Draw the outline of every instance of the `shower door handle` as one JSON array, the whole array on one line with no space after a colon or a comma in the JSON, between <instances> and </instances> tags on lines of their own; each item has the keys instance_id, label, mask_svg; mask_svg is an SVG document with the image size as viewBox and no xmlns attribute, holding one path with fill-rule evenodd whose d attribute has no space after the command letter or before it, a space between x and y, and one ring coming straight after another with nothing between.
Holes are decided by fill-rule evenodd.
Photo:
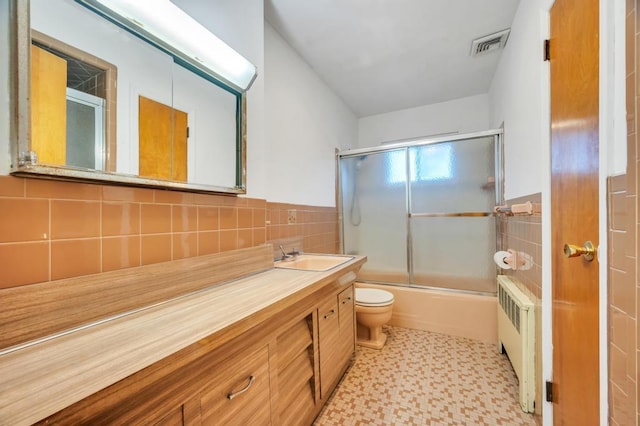
<instances>
[{"instance_id":1,"label":"shower door handle","mask_svg":"<svg viewBox=\"0 0 640 426\"><path fill-rule=\"evenodd\" d=\"M408 213L408 218L427 218L450 217L482 217L495 216L495 212L446 212L448 213L440 212L435 212L433 213Z\"/></svg>"},{"instance_id":2,"label":"shower door handle","mask_svg":"<svg viewBox=\"0 0 640 426\"><path fill-rule=\"evenodd\" d=\"M594 258L596 253L596 249L591 241L586 241L583 246L568 244L564 244L564 255L568 258L576 257L581 256L587 261L591 262Z\"/></svg>"}]
</instances>

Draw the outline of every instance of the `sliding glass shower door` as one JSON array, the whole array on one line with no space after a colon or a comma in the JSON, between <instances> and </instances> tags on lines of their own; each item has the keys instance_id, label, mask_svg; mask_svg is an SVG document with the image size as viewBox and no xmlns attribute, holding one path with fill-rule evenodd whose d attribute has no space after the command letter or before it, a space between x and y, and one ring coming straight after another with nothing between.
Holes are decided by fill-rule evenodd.
<instances>
[{"instance_id":1,"label":"sliding glass shower door","mask_svg":"<svg viewBox=\"0 0 640 426\"><path fill-rule=\"evenodd\" d=\"M363 155L342 159L341 164L342 211L344 252L351 254L366 254L368 258L367 266L361 270L360 279L405 284L409 283L407 254L406 187L397 181L399 171L402 178L407 150L401 149Z\"/></svg>"},{"instance_id":2,"label":"sliding glass shower door","mask_svg":"<svg viewBox=\"0 0 640 426\"><path fill-rule=\"evenodd\" d=\"M491 257L496 250L496 225L492 210L500 198L500 146L498 134L484 134L477 136L460 136L453 140L422 141L388 148L376 148L370 152L359 150L352 155L345 153L341 154L341 182L344 249L346 253L367 254L368 260L358 276L361 281L451 289L487 293L495 292L496 269Z\"/></svg>"},{"instance_id":3,"label":"sliding glass shower door","mask_svg":"<svg viewBox=\"0 0 640 426\"><path fill-rule=\"evenodd\" d=\"M496 203L495 190L495 168L493 138L488 138L442 143L409 148L410 166L409 214L410 230L411 282L417 285L484 292L495 292L495 266L491 260L496 248L496 228L495 219L491 213Z\"/></svg>"}]
</instances>

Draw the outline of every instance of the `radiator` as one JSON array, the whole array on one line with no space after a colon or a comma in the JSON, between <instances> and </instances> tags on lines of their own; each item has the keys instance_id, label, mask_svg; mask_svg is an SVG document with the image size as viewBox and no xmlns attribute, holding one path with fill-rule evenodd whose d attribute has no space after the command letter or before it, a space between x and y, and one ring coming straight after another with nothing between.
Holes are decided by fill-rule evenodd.
<instances>
[{"instance_id":1,"label":"radiator","mask_svg":"<svg viewBox=\"0 0 640 426\"><path fill-rule=\"evenodd\" d=\"M519 380L519 402L524 412L534 412L535 385L535 330L534 305L531 301L513 282L508 276L499 275L497 279L498 283L498 330L499 348L502 352L506 352Z\"/></svg>"}]
</instances>

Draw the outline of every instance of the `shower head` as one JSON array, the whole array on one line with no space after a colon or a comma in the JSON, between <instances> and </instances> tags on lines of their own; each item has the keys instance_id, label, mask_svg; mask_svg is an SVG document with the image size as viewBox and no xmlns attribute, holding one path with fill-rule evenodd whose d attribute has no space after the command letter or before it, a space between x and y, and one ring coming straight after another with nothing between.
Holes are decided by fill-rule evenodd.
<instances>
[{"instance_id":1,"label":"shower head","mask_svg":"<svg viewBox=\"0 0 640 426\"><path fill-rule=\"evenodd\" d=\"M367 155L363 155L359 157L358 158L355 164L355 166L356 170L360 170L361 166L362 166L362 162L367 158Z\"/></svg>"}]
</instances>

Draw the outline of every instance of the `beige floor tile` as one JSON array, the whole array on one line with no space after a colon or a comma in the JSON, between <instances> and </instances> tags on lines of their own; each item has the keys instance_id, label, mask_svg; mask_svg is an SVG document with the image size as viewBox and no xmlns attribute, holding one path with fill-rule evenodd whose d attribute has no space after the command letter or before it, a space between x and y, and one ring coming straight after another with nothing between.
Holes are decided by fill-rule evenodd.
<instances>
[{"instance_id":1,"label":"beige floor tile","mask_svg":"<svg viewBox=\"0 0 640 426\"><path fill-rule=\"evenodd\" d=\"M423 331L391 327L384 327L389 337L386 345L381 351L358 347L357 358L316 420L315 426L344 425L536 425L533 415L522 412L518 403L518 386L516 377L506 356L499 354L496 346L462 338Z\"/></svg>"}]
</instances>

